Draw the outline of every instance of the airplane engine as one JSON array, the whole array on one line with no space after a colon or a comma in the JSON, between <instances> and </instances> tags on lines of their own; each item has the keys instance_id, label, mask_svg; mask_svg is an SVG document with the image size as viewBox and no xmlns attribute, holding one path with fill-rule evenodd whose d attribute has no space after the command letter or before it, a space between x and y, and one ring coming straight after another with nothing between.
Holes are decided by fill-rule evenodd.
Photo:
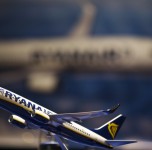
<instances>
[{"instance_id":1,"label":"airplane engine","mask_svg":"<svg viewBox=\"0 0 152 150\"><path fill-rule=\"evenodd\" d=\"M27 124L25 120L20 117L15 115L11 115L9 119L8 120L9 123L20 128L26 128L27 126Z\"/></svg>"},{"instance_id":2,"label":"airplane engine","mask_svg":"<svg viewBox=\"0 0 152 150\"><path fill-rule=\"evenodd\" d=\"M31 113L31 117L35 118L36 120L43 123L48 123L46 122L50 121L50 117L46 114L39 110L35 110Z\"/></svg>"}]
</instances>

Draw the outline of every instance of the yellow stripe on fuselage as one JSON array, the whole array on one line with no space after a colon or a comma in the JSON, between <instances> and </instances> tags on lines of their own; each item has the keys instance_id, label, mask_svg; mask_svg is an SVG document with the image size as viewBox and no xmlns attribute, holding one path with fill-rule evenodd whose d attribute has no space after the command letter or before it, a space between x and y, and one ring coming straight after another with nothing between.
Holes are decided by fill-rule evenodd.
<instances>
[{"instance_id":1,"label":"yellow stripe on fuselage","mask_svg":"<svg viewBox=\"0 0 152 150\"><path fill-rule=\"evenodd\" d=\"M0 100L6 101L20 107L30 112L31 111L33 111L32 108L29 107L28 109L28 107L23 105L24 104L20 104L17 102L2 95L0 95Z\"/></svg>"},{"instance_id":2,"label":"yellow stripe on fuselage","mask_svg":"<svg viewBox=\"0 0 152 150\"><path fill-rule=\"evenodd\" d=\"M0 87L0 100L6 101L20 107L29 112L33 112L33 110L37 110L41 111L45 114L49 115L53 114L57 114L56 113L51 111L46 108L44 108L44 107L37 104L21 96L10 91Z\"/></svg>"}]
</instances>

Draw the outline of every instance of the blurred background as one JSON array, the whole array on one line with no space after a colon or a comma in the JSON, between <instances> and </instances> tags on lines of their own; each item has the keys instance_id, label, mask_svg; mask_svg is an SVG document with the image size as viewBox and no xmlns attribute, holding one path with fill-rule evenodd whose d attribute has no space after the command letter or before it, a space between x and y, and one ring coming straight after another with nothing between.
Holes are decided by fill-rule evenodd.
<instances>
[{"instance_id":1,"label":"blurred background","mask_svg":"<svg viewBox=\"0 0 152 150\"><path fill-rule=\"evenodd\" d=\"M152 131L151 127L152 121L152 35L152 0L128 0L126 1L118 0L113 1L99 0L23 0L0 0L0 86L12 91L46 107L49 109L58 113L88 111L110 108L120 102L121 107L112 115L96 119L92 119L81 123L89 128L95 128L100 126L120 113L125 114L127 119L117 138L120 139L135 139L140 141L136 144L132 144L124 147L120 147L120 149L151 149L152 145ZM51 140L38 131L24 130L12 127L7 120L11 114L0 109L0 149L37 149L40 142ZM85 147L66 141L70 149L90 149Z\"/></svg>"}]
</instances>

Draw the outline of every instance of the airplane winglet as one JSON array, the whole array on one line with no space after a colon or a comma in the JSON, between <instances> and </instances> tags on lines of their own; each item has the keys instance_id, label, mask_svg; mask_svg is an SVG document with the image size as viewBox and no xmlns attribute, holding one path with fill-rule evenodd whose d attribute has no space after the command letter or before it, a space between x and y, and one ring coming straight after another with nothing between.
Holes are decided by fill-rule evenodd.
<instances>
[{"instance_id":1,"label":"airplane winglet","mask_svg":"<svg viewBox=\"0 0 152 150\"><path fill-rule=\"evenodd\" d=\"M120 105L121 104L118 104L112 108L107 110L109 113L112 113L116 111Z\"/></svg>"},{"instance_id":2,"label":"airplane winglet","mask_svg":"<svg viewBox=\"0 0 152 150\"><path fill-rule=\"evenodd\" d=\"M121 104L117 104L117 105L113 107L113 108L108 111L111 113L112 113L117 110L120 105Z\"/></svg>"}]
</instances>

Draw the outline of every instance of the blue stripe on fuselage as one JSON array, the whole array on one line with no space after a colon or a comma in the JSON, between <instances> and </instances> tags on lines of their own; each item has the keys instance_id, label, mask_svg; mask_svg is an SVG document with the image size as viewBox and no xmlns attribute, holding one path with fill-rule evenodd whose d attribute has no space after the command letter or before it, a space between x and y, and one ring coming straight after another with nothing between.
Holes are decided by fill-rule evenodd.
<instances>
[{"instance_id":1,"label":"blue stripe on fuselage","mask_svg":"<svg viewBox=\"0 0 152 150\"><path fill-rule=\"evenodd\" d=\"M70 130L67 130L69 129L62 127L64 126L59 126L58 129L59 132L60 130L60 135L64 137L65 137L71 141L78 143L80 143L84 145L89 146L101 148L102 147L109 148L109 147L105 145L101 145L101 144L96 142L93 140L91 140L91 139L84 136L80 134L78 134Z\"/></svg>"},{"instance_id":2,"label":"blue stripe on fuselage","mask_svg":"<svg viewBox=\"0 0 152 150\"><path fill-rule=\"evenodd\" d=\"M36 109L43 112L44 113L48 115L50 115L54 113L55 112L52 112L45 108L25 98L19 95L5 89L1 88L0 89L0 94L2 98L3 96L5 100L6 98L9 99L10 102L14 102L19 105L23 107L26 107L28 109L34 110Z\"/></svg>"},{"instance_id":3,"label":"blue stripe on fuselage","mask_svg":"<svg viewBox=\"0 0 152 150\"><path fill-rule=\"evenodd\" d=\"M55 127L53 127L53 126L49 124L50 125L46 125L43 123L38 121L33 117L31 117L31 114L21 107L20 107L16 105L0 99L0 107L5 110L11 113L21 117L22 118L26 120L26 121L31 123L35 125L41 127L39 128L46 126L46 127L49 126L48 128L50 132L57 132L55 131Z\"/></svg>"},{"instance_id":4,"label":"blue stripe on fuselage","mask_svg":"<svg viewBox=\"0 0 152 150\"><path fill-rule=\"evenodd\" d=\"M39 125L41 125L43 124L37 121L33 118L31 118L31 114L26 110L21 107L18 106L14 104L7 101L1 100L0 99L0 104L1 108L6 110L7 111L11 113L19 116L26 120Z\"/></svg>"}]
</instances>

